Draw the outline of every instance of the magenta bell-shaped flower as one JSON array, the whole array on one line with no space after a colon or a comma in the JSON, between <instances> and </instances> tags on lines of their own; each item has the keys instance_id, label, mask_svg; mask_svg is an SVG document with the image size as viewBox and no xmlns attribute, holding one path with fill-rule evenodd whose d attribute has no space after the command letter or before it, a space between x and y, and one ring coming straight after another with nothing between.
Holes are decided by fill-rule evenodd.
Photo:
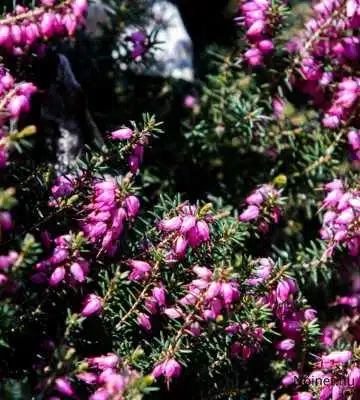
<instances>
[{"instance_id":1,"label":"magenta bell-shaped flower","mask_svg":"<svg viewBox=\"0 0 360 400\"><path fill-rule=\"evenodd\" d=\"M181 366L177 361L173 359L168 359L170 360L165 361L163 365L164 374L167 378L171 378L178 377L181 373Z\"/></svg>"},{"instance_id":2,"label":"magenta bell-shaped flower","mask_svg":"<svg viewBox=\"0 0 360 400\"><path fill-rule=\"evenodd\" d=\"M72 396L74 393L74 391L71 385L70 380L66 377L60 377L55 380L55 386L57 391L62 394L66 396Z\"/></svg>"},{"instance_id":3,"label":"magenta bell-shaped flower","mask_svg":"<svg viewBox=\"0 0 360 400\"><path fill-rule=\"evenodd\" d=\"M281 341L276 346L278 350L287 351L292 350L295 346L295 341L292 339L285 339Z\"/></svg>"},{"instance_id":4,"label":"magenta bell-shaped flower","mask_svg":"<svg viewBox=\"0 0 360 400\"><path fill-rule=\"evenodd\" d=\"M99 313L102 309L102 299L98 296L94 294L89 294L86 298L83 304L83 309L82 307L81 315L87 317L91 315Z\"/></svg>"},{"instance_id":5,"label":"magenta bell-shaped flower","mask_svg":"<svg viewBox=\"0 0 360 400\"><path fill-rule=\"evenodd\" d=\"M285 385L285 386L294 384L299 377L299 375L297 371L289 371L282 379L282 384Z\"/></svg>"},{"instance_id":6,"label":"magenta bell-shaped flower","mask_svg":"<svg viewBox=\"0 0 360 400\"><path fill-rule=\"evenodd\" d=\"M164 306L166 303L166 293L164 287L160 286L161 287L157 287L153 288L152 292L152 296L155 300L159 306Z\"/></svg>"},{"instance_id":7,"label":"magenta bell-shaped flower","mask_svg":"<svg viewBox=\"0 0 360 400\"><path fill-rule=\"evenodd\" d=\"M349 361L352 357L352 352L350 351L344 350L346 351L335 351L327 355L323 356L320 363L323 369L324 368L330 368L340 364L343 364Z\"/></svg>"},{"instance_id":8,"label":"magenta bell-shaped flower","mask_svg":"<svg viewBox=\"0 0 360 400\"><path fill-rule=\"evenodd\" d=\"M311 321L317 318L317 311L313 309L309 308L311 309L306 309L304 312L304 317L306 321Z\"/></svg>"},{"instance_id":9,"label":"magenta bell-shaped flower","mask_svg":"<svg viewBox=\"0 0 360 400\"><path fill-rule=\"evenodd\" d=\"M6 25L0 25L0 46L8 46L10 45L12 40L11 37L10 27Z\"/></svg>"},{"instance_id":10,"label":"magenta bell-shaped flower","mask_svg":"<svg viewBox=\"0 0 360 400\"><path fill-rule=\"evenodd\" d=\"M258 207L254 205L251 205L247 207L239 217L239 220L245 222L255 219L259 216L260 212L259 208Z\"/></svg>"},{"instance_id":11,"label":"magenta bell-shaped flower","mask_svg":"<svg viewBox=\"0 0 360 400\"><path fill-rule=\"evenodd\" d=\"M103 370L115 368L119 362L119 358L116 354L112 353L108 353L107 355L103 355L96 357L92 357L88 359L89 364Z\"/></svg>"},{"instance_id":12,"label":"magenta bell-shaped flower","mask_svg":"<svg viewBox=\"0 0 360 400\"><path fill-rule=\"evenodd\" d=\"M139 280L146 279L149 275L151 271L151 265L146 262L138 260L131 260L127 262L133 269L129 277L130 280Z\"/></svg>"},{"instance_id":13,"label":"magenta bell-shaped flower","mask_svg":"<svg viewBox=\"0 0 360 400\"><path fill-rule=\"evenodd\" d=\"M277 286L276 291L277 300L282 303L283 302L285 302L288 298L290 294L291 290L290 286L287 280L283 280L279 282Z\"/></svg>"},{"instance_id":14,"label":"magenta bell-shaped flower","mask_svg":"<svg viewBox=\"0 0 360 400\"><path fill-rule=\"evenodd\" d=\"M180 233L184 233L183 234L187 232L194 227L195 227L196 222L196 218L194 216L190 215L186 215L183 219L180 229Z\"/></svg>"},{"instance_id":15,"label":"magenta bell-shaped flower","mask_svg":"<svg viewBox=\"0 0 360 400\"><path fill-rule=\"evenodd\" d=\"M186 254L185 253L188 243L188 239L187 241L183 236L180 236L176 239L175 244L175 248L174 250L177 256L182 257Z\"/></svg>"},{"instance_id":16,"label":"magenta bell-shaped flower","mask_svg":"<svg viewBox=\"0 0 360 400\"><path fill-rule=\"evenodd\" d=\"M206 221L201 220L196 223L196 226L199 238L204 242L209 240L210 236L209 226L208 225Z\"/></svg>"},{"instance_id":17,"label":"magenta bell-shaped flower","mask_svg":"<svg viewBox=\"0 0 360 400\"><path fill-rule=\"evenodd\" d=\"M60 284L60 282L62 282L65 276L65 268L62 266L56 268L55 269L51 275L49 280L49 284L52 286L56 286Z\"/></svg>"},{"instance_id":18,"label":"magenta bell-shaped flower","mask_svg":"<svg viewBox=\"0 0 360 400\"><path fill-rule=\"evenodd\" d=\"M9 102L7 107L10 114L12 118L18 118L21 113L29 111L30 107L29 101L25 95L15 95L15 96L11 98Z\"/></svg>"},{"instance_id":19,"label":"magenta bell-shaped flower","mask_svg":"<svg viewBox=\"0 0 360 400\"><path fill-rule=\"evenodd\" d=\"M348 381L350 386L352 387L356 387L356 388L360 387L360 368L356 367L354 367L350 369L348 373Z\"/></svg>"},{"instance_id":20,"label":"magenta bell-shaped flower","mask_svg":"<svg viewBox=\"0 0 360 400\"><path fill-rule=\"evenodd\" d=\"M149 331L150 329L151 331L151 324L149 316L143 313L139 313L138 318L137 316L137 321L140 326L144 329Z\"/></svg>"},{"instance_id":21,"label":"magenta bell-shaped flower","mask_svg":"<svg viewBox=\"0 0 360 400\"><path fill-rule=\"evenodd\" d=\"M112 132L111 135L112 139L121 140L126 140L131 138L133 134L133 130L127 127L123 127L125 128L121 128Z\"/></svg>"},{"instance_id":22,"label":"magenta bell-shaped flower","mask_svg":"<svg viewBox=\"0 0 360 400\"><path fill-rule=\"evenodd\" d=\"M132 195L127 197L126 198L123 203L123 206L126 208L128 216L131 217L135 217L138 213L140 209L140 203L139 199L135 196Z\"/></svg>"},{"instance_id":23,"label":"magenta bell-shaped flower","mask_svg":"<svg viewBox=\"0 0 360 400\"><path fill-rule=\"evenodd\" d=\"M171 319L176 319L181 317L182 315L182 313L180 309L178 308L172 307L170 308L166 308L164 311L165 314Z\"/></svg>"},{"instance_id":24,"label":"magenta bell-shaped flower","mask_svg":"<svg viewBox=\"0 0 360 400\"><path fill-rule=\"evenodd\" d=\"M159 229L163 231L168 232L174 231L179 229L182 223L182 221L181 217L178 216L168 219L161 220L159 224Z\"/></svg>"}]
</instances>

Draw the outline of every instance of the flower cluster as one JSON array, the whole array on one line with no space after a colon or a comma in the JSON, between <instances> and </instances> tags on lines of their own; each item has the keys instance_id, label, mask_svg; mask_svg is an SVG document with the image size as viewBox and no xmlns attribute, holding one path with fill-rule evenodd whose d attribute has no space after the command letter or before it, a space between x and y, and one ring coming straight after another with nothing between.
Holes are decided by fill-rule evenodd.
<instances>
[{"instance_id":1,"label":"flower cluster","mask_svg":"<svg viewBox=\"0 0 360 400\"><path fill-rule=\"evenodd\" d=\"M244 360L248 360L252 355L261 351L261 346L264 340L264 328L260 327L251 327L247 322L241 323L231 323L224 329L228 334L232 336L232 342L230 348L230 358L240 357Z\"/></svg>"},{"instance_id":2,"label":"flower cluster","mask_svg":"<svg viewBox=\"0 0 360 400\"><path fill-rule=\"evenodd\" d=\"M59 205L59 201L61 201L64 197L68 197L69 196L73 193L76 181L75 177L71 175L63 175L65 176L61 176L57 177L55 183L51 188L52 199L49 202L49 206L56 207Z\"/></svg>"},{"instance_id":3,"label":"flower cluster","mask_svg":"<svg viewBox=\"0 0 360 400\"><path fill-rule=\"evenodd\" d=\"M207 268L204 267L194 266L193 271L197 276L188 286L186 295L178 301L181 306L187 306L196 305L198 314L202 320L214 320L225 310L238 300L240 296L238 284L236 280L223 276L219 272L219 276Z\"/></svg>"},{"instance_id":4,"label":"flower cluster","mask_svg":"<svg viewBox=\"0 0 360 400\"><path fill-rule=\"evenodd\" d=\"M278 7L267 0L250 0L240 4L240 10L241 16L237 18L238 22L246 28L246 35L251 47L246 52L244 56L249 65L254 66L261 66L264 62L264 57L273 51L274 47L272 40L276 26L280 21L280 16Z\"/></svg>"},{"instance_id":5,"label":"flower cluster","mask_svg":"<svg viewBox=\"0 0 360 400\"><path fill-rule=\"evenodd\" d=\"M196 248L210 239L210 232L208 223L212 221L212 217L205 211L196 209L198 208L194 205L184 205L180 207L178 215L171 218L161 220L158 225L158 229L163 232L170 233L172 234L172 249L169 254L170 259L172 255L176 258L180 258L184 257L188 248Z\"/></svg>"},{"instance_id":6,"label":"flower cluster","mask_svg":"<svg viewBox=\"0 0 360 400\"><path fill-rule=\"evenodd\" d=\"M280 215L280 207L282 203L280 198L281 192L269 184L264 184L245 199L246 208L239 217L239 220L243 222L254 221L258 222L258 227L260 231L265 232L269 231L269 222L272 221L278 223Z\"/></svg>"},{"instance_id":7,"label":"flower cluster","mask_svg":"<svg viewBox=\"0 0 360 400\"><path fill-rule=\"evenodd\" d=\"M329 108L325 109L325 114L323 120L323 125L329 128L335 128L339 126L342 121L347 121L350 117L351 113L354 111L354 107L357 101L358 97L360 93L360 79L344 78L339 82L337 89L334 94L333 100Z\"/></svg>"},{"instance_id":8,"label":"flower cluster","mask_svg":"<svg viewBox=\"0 0 360 400\"><path fill-rule=\"evenodd\" d=\"M360 370L353 361L352 351L344 350L342 351L333 351L329 353L321 355L315 365L315 369L309 373L306 377L300 376L298 371L294 371L288 372L283 378L281 383L285 386L296 386L307 385L310 391L295 392L292 398L298 400L308 399L309 400L317 399L324 400L332 399L343 400L350 398L351 395L355 394L360 386Z\"/></svg>"},{"instance_id":9,"label":"flower cluster","mask_svg":"<svg viewBox=\"0 0 360 400\"><path fill-rule=\"evenodd\" d=\"M125 363L121 361L117 355L113 353L89 358L84 361L84 366L82 371L75 374L78 380L90 386L93 392L90 396L88 400L99 400L122 399L126 394L127 389L139 378L139 374ZM57 391L66 396L73 396L75 391L71 384L70 379L63 377L56 380L56 385ZM59 379L61 380L59 385Z\"/></svg>"},{"instance_id":10,"label":"flower cluster","mask_svg":"<svg viewBox=\"0 0 360 400\"><path fill-rule=\"evenodd\" d=\"M132 173L136 173L138 171L143 160L144 150L144 146L148 144L148 132L135 132L131 129L127 127L124 127L119 129L112 132L110 137L114 140L129 140L129 145L131 148L131 153L128 159L129 168Z\"/></svg>"},{"instance_id":11,"label":"flower cluster","mask_svg":"<svg viewBox=\"0 0 360 400\"><path fill-rule=\"evenodd\" d=\"M360 231L359 227L360 215L360 190L356 187L346 190L344 184L341 180L337 179L325 185L325 189L327 194L322 204L322 209L326 210L323 217L323 224L320 232L321 236L328 244L326 255L331 256L335 247L339 245L345 245L352 256L358 255L360 251Z\"/></svg>"},{"instance_id":12,"label":"flower cluster","mask_svg":"<svg viewBox=\"0 0 360 400\"><path fill-rule=\"evenodd\" d=\"M31 82L24 82L16 83L10 72L5 69L3 65L0 65L0 110L1 114L0 121L0 168L4 168L7 163L9 150L12 143L16 138L10 135L6 123L10 120L17 120L21 113L30 111L30 100L31 96L37 89Z\"/></svg>"},{"instance_id":13,"label":"flower cluster","mask_svg":"<svg viewBox=\"0 0 360 400\"><path fill-rule=\"evenodd\" d=\"M72 286L84 282L89 272L89 263L80 255L80 251L76 247L76 238L71 235L65 235L55 238L54 242L55 246L50 257L37 263L33 268L37 271L32 277L33 282L38 283L47 283L50 285L55 287L64 282Z\"/></svg>"},{"instance_id":14,"label":"flower cluster","mask_svg":"<svg viewBox=\"0 0 360 400\"><path fill-rule=\"evenodd\" d=\"M159 376L164 376L168 381L175 377L176 377L180 376L182 369L180 364L173 358L169 358L167 359L162 361L158 363L157 364L154 368L152 372L152 375L155 379L161 377Z\"/></svg>"},{"instance_id":15,"label":"flower cluster","mask_svg":"<svg viewBox=\"0 0 360 400\"><path fill-rule=\"evenodd\" d=\"M132 195L123 195L116 180L111 177L96 181L93 185L94 195L91 203L86 206L86 210L89 212L84 221L83 226L84 233L91 243L100 243L101 249L105 250L110 255L114 255L117 249L117 242L124 229L125 222L132 219L138 214L140 207L140 203L137 197Z\"/></svg>"},{"instance_id":16,"label":"flower cluster","mask_svg":"<svg viewBox=\"0 0 360 400\"><path fill-rule=\"evenodd\" d=\"M340 124L348 122L356 111L359 93L359 81L356 77L355 70L360 48L356 31L360 25L358 6L355 0L345 0L341 1L335 0L322 0L313 6L314 16L306 23L306 31L299 37L290 41L287 46L288 51L297 53L294 66L299 67L300 74L293 74L292 79L295 86L301 91L309 95L315 104L324 110L323 125L329 128L337 128Z\"/></svg>"},{"instance_id":17,"label":"flower cluster","mask_svg":"<svg viewBox=\"0 0 360 400\"><path fill-rule=\"evenodd\" d=\"M30 9L24 6L17 5L12 14L7 14L4 18L0 20L0 46L16 55L22 55L26 49L35 45L41 40L47 40L56 35L58 36L73 35L79 25L83 24L84 20L84 14L87 8L87 0L67 0L63 1L51 0L42 0L41 4L38 8Z\"/></svg>"}]
</instances>

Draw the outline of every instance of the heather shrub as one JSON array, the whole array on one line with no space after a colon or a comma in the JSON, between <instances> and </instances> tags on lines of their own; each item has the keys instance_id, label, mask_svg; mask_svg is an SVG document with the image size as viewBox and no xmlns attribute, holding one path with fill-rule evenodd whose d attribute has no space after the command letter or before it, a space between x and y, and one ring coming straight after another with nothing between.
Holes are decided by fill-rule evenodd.
<instances>
[{"instance_id":1,"label":"heather shrub","mask_svg":"<svg viewBox=\"0 0 360 400\"><path fill-rule=\"evenodd\" d=\"M227 13L234 34L224 41L202 46L195 83L136 75L137 68L148 68L156 62L158 25L149 32L145 28L152 16L145 1L109 3L113 7L100 37L88 37L86 24L87 0L41 0L38 4L8 5L0 20L0 164L2 175L0 195L0 399L87 399L94 400L143 399L264 399L295 400L358 399L360 383L359 349L360 265L360 130L358 118L360 83L358 75L360 7L355 0L324 0L311 5L263 0L251 0L229 5ZM129 24L137 27L131 34L121 35ZM93 77L93 65L102 73ZM86 69L84 60L95 61Z\"/></svg>"}]
</instances>

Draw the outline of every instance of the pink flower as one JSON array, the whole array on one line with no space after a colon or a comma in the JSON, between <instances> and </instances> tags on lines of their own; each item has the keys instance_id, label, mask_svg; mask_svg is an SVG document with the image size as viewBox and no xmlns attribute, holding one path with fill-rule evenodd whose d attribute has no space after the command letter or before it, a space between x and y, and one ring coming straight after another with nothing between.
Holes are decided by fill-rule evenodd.
<instances>
[{"instance_id":1,"label":"pink flower","mask_svg":"<svg viewBox=\"0 0 360 400\"><path fill-rule=\"evenodd\" d=\"M212 275L212 273L208 268L204 267L194 266L193 269L194 273L196 273L199 277L200 278L206 280L211 279Z\"/></svg>"},{"instance_id":2,"label":"pink flower","mask_svg":"<svg viewBox=\"0 0 360 400\"><path fill-rule=\"evenodd\" d=\"M139 313L137 320L138 324L144 329L149 331L150 329L151 331L151 324L149 316L143 313Z\"/></svg>"},{"instance_id":3,"label":"pink flower","mask_svg":"<svg viewBox=\"0 0 360 400\"><path fill-rule=\"evenodd\" d=\"M265 22L262 20L257 20L257 21L253 23L247 31L247 35L251 37L254 36L258 36L264 30L265 26Z\"/></svg>"},{"instance_id":4,"label":"pink flower","mask_svg":"<svg viewBox=\"0 0 360 400\"><path fill-rule=\"evenodd\" d=\"M311 321L317 318L317 311L313 309L306 309L304 312L304 316L305 320L310 321Z\"/></svg>"},{"instance_id":5,"label":"pink flower","mask_svg":"<svg viewBox=\"0 0 360 400\"><path fill-rule=\"evenodd\" d=\"M98 314L102 309L102 299L98 296L94 294L89 294L86 298L84 302L81 314L86 317L94 314Z\"/></svg>"},{"instance_id":6,"label":"pink flower","mask_svg":"<svg viewBox=\"0 0 360 400\"><path fill-rule=\"evenodd\" d=\"M348 372L348 381L351 387L360 387L360 368L356 367L352 367Z\"/></svg>"},{"instance_id":7,"label":"pink flower","mask_svg":"<svg viewBox=\"0 0 360 400\"><path fill-rule=\"evenodd\" d=\"M129 279L134 280L141 280L146 279L149 275L151 271L151 266L147 262L136 260L131 260L127 262L133 269L130 275L129 274Z\"/></svg>"},{"instance_id":8,"label":"pink flower","mask_svg":"<svg viewBox=\"0 0 360 400\"><path fill-rule=\"evenodd\" d=\"M195 227L196 222L196 218L195 217L191 215L188 215L184 217L180 228L180 232L184 234L194 227Z\"/></svg>"},{"instance_id":9,"label":"pink flower","mask_svg":"<svg viewBox=\"0 0 360 400\"><path fill-rule=\"evenodd\" d=\"M132 195L125 198L123 206L127 209L128 216L130 217L134 217L138 214L140 207L140 203L139 199L135 196Z\"/></svg>"},{"instance_id":10,"label":"pink flower","mask_svg":"<svg viewBox=\"0 0 360 400\"><path fill-rule=\"evenodd\" d=\"M171 378L178 377L181 373L181 367L179 363L175 360L174 359L170 359L166 361L165 362L163 367L164 373L164 374L167 378Z\"/></svg>"},{"instance_id":11,"label":"pink flower","mask_svg":"<svg viewBox=\"0 0 360 400\"><path fill-rule=\"evenodd\" d=\"M25 95L15 95L15 96L11 98L7 106L12 118L18 118L22 112L26 112L29 111L30 107L29 101Z\"/></svg>"},{"instance_id":12,"label":"pink flower","mask_svg":"<svg viewBox=\"0 0 360 400\"><path fill-rule=\"evenodd\" d=\"M159 226L159 227L162 231L169 232L174 231L179 229L182 223L182 219L178 216L168 219L167 219L160 221Z\"/></svg>"},{"instance_id":13,"label":"pink flower","mask_svg":"<svg viewBox=\"0 0 360 400\"><path fill-rule=\"evenodd\" d=\"M72 4L72 9L76 17L81 17L85 12L87 8L88 2L87 4L87 0L74 0Z\"/></svg>"},{"instance_id":14,"label":"pink flower","mask_svg":"<svg viewBox=\"0 0 360 400\"><path fill-rule=\"evenodd\" d=\"M283 280L278 283L276 291L277 300L282 303L283 302L284 302L288 299L291 289L289 283L288 284L287 280Z\"/></svg>"},{"instance_id":15,"label":"pink flower","mask_svg":"<svg viewBox=\"0 0 360 400\"><path fill-rule=\"evenodd\" d=\"M197 105L197 101L196 97L189 95L187 95L184 99L184 106L187 108L192 109Z\"/></svg>"},{"instance_id":16,"label":"pink flower","mask_svg":"<svg viewBox=\"0 0 360 400\"><path fill-rule=\"evenodd\" d=\"M85 275L83 270L81 266L78 262L74 262L70 267L71 274L72 274L75 280L79 282L83 282L85 279Z\"/></svg>"},{"instance_id":17,"label":"pink flower","mask_svg":"<svg viewBox=\"0 0 360 400\"><path fill-rule=\"evenodd\" d=\"M103 370L110 369L116 367L119 361L119 357L115 354L113 353L109 353L106 355L99 356L97 357L93 357L88 359L89 364Z\"/></svg>"},{"instance_id":18,"label":"pink flower","mask_svg":"<svg viewBox=\"0 0 360 400\"><path fill-rule=\"evenodd\" d=\"M283 340L277 344L277 349L281 350L286 351L292 350L295 346L295 341L292 339L287 339Z\"/></svg>"},{"instance_id":19,"label":"pink flower","mask_svg":"<svg viewBox=\"0 0 360 400\"><path fill-rule=\"evenodd\" d=\"M352 208L347 208L340 214L336 220L337 223L340 224L346 224L346 225L350 223L354 220L355 216Z\"/></svg>"},{"instance_id":20,"label":"pink flower","mask_svg":"<svg viewBox=\"0 0 360 400\"><path fill-rule=\"evenodd\" d=\"M340 364L342 364L348 362L352 357L352 353L353 352L349 351L344 350L346 351L335 351L329 354L322 357L320 364L322 368L331 368Z\"/></svg>"},{"instance_id":21,"label":"pink flower","mask_svg":"<svg viewBox=\"0 0 360 400\"><path fill-rule=\"evenodd\" d=\"M154 287L152 291L152 295L153 297L156 301L159 306L164 306L166 303L166 293L164 287L160 286L161 287Z\"/></svg>"},{"instance_id":22,"label":"pink flower","mask_svg":"<svg viewBox=\"0 0 360 400\"><path fill-rule=\"evenodd\" d=\"M65 377L60 377L55 380L55 386L57 391L62 394L66 396L72 396L74 393L74 391L72 387L69 379Z\"/></svg>"},{"instance_id":23,"label":"pink flower","mask_svg":"<svg viewBox=\"0 0 360 400\"><path fill-rule=\"evenodd\" d=\"M209 240L210 236L209 227L207 223L205 221L201 220L196 223L196 225L197 231L200 238L204 242Z\"/></svg>"},{"instance_id":24,"label":"pink flower","mask_svg":"<svg viewBox=\"0 0 360 400\"><path fill-rule=\"evenodd\" d=\"M175 252L179 257L183 257L185 254L186 249L188 244L188 241L182 236L180 236L176 239L175 244Z\"/></svg>"},{"instance_id":25,"label":"pink flower","mask_svg":"<svg viewBox=\"0 0 360 400\"><path fill-rule=\"evenodd\" d=\"M133 134L133 130L127 127L123 127L125 128L122 128L112 132L111 135L112 139L121 140L126 140L131 138Z\"/></svg>"},{"instance_id":26,"label":"pink flower","mask_svg":"<svg viewBox=\"0 0 360 400\"><path fill-rule=\"evenodd\" d=\"M290 371L292 372L288 372L282 380L282 384L285 385L285 386L294 384L299 377L299 375L297 371Z\"/></svg>"},{"instance_id":27,"label":"pink flower","mask_svg":"<svg viewBox=\"0 0 360 400\"><path fill-rule=\"evenodd\" d=\"M59 285L62 280L63 282L63 280L65 276L65 268L62 266L56 268L55 269L51 275L49 281L49 282L51 286L55 286Z\"/></svg>"},{"instance_id":28,"label":"pink flower","mask_svg":"<svg viewBox=\"0 0 360 400\"><path fill-rule=\"evenodd\" d=\"M5 25L0 25L0 46L9 46L11 43L11 35L9 26Z\"/></svg>"},{"instance_id":29,"label":"pink flower","mask_svg":"<svg viewBox=\"0 0 360 400\"><path fill-rule=\"evenodd\" d=\"M182 317L183 314L179 308L171 307L173 308L166 308L164 311L165 314L171 319L176 319Z\"/></svg>"},{"instance_id":30,"label":"pink flower","mask_svg":"<svg viewBox=\"0 0 360 400\"><path fill-rule=\"evenodd\" d=\"M244 212L240 215L239 220L245 222L255 219L259 216L260 212L259 208L258 207L254 205L249 205Z\"/></svg>"}]
</instances>

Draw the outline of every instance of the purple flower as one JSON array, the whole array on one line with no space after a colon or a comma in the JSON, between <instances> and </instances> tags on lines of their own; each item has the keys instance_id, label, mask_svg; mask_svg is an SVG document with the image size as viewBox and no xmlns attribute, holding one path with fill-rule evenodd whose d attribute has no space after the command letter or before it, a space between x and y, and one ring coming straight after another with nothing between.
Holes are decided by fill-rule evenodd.
<instances>
[{"instance_id":1,"label":"purple flower","mask_svg":"<svg viewBox=\"0 0 360 400\"><path fill-rule=\"evenodd\" d=\"M111 135L112 139L121 140L126 140L131 138L133 134L133 130L127 127L123 127L125 128L121 128L112 132Z\"/></svg>"},{"instance_id":2,"label":"purple flower","mask_svg":"<svg viewBox=\"0 0 360 400\"><path fill-rule=\"evenodd\" d=\"M251 205L247 207L239 217L239 220L245 222L255 219L259 216L260 212L259 208L258 207L254 205Z\"/></svg>"},{"instance_id":3,"label":"purple flower","mask_svg":"<svg viewBox=\"0 0 360 400\"><path fill-rule=\"evenodd\" d=\"M98 314L102 309L102 299L98 296L94 294L89 294L86 298L83 304L83 307L81 312L82 316L86 317L94 314Z\"/></svg>"},{"instance_id":4,"label":"purple flower","mask_svg":"<svg viewBox=\"0 0 360 400\"><path fill-rule=\"evenodd\" d=\"M72 387L69 379L65 377L60 377L55 380L55 386L57 391L62 394L66 396L72 396L74 393L74 391Z\"/></svg>"},{"instance_id":5,"label":"purple flower","mask_svg":"<svg viewBox=\"0 0 360 400\"><path fill-rule=\"evenodd\" d=\"M292 350L295 346L295 341L292 339L285 339L283 340L276 345L278 346L276 346L278 350L287 351Z\"/></svg>"},{"instance_id":6,"label":"purple flower","mask_svg":"<svg viewBox=\"0 0 360 400\"><path fill-rule=\"evenodd\" d=\"M51 275L49 281L49 282L51 286L55 286L59 285L62 280L63 282L63 280L65 276L65 268L62 266L56 268L55 269Z\"/></svg>"},{"instance_id":7,"label":"purple flower","mask_svg":"<svg viewBox=\"0 0 360 400\"><path fill-rule=\"evenodd\" d=\"M181 367L179 363L175 360L174 359L170 359L166 361L165 361L163 366L164 374L167 378L171 378L178 377L181 373Z\"/></svg>"},{"instance_id":8,"label":"purple flower","mask_svg":"<svg viewBox=\"0 0 360 400\"><path fill-rule=\"evenodd\" d=\"M149 316L143 313L139 313L138 318L137 316L137 321L140 326L144 329L150 331L151 329L151 324Z\"/></svg>"}]
</instances>

